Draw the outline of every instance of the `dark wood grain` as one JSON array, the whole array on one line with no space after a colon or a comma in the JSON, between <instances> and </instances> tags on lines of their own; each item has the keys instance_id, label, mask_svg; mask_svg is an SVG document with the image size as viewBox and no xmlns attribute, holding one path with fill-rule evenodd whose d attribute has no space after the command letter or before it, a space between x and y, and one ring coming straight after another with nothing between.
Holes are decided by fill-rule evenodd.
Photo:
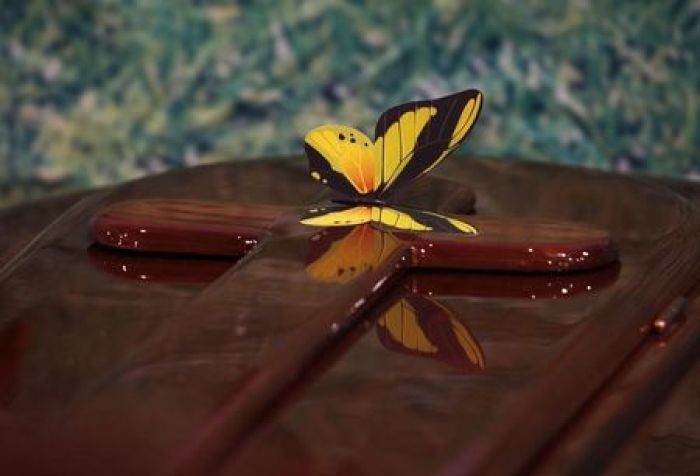
<instances>
[{"instance_id":1,"label":"dark wood grain","mask_svg":"<svg viewBox=\"0 0 700 476\"><path fill-rule=\"evenodd\" d=\"M661 335L649 335L606 387L594 398L568 427L556 444L541 458L541 462L533 470L540 474L574 474L583 475L601 472L620 446L628 439L651 412L662 403L669 391L700 357L700 319L695 315L686 321L684 315ZM697 468L684 468L685 474L693 474Z\"/></svg>"},{"instance_id":2,"label":"dark wood grain","mask_svg":"<svg viewBox=\"0 0 700 476\"><path fill-rule=\"evenodd\" d=\"M625 234L634 241L640 240L648 245L641 261L635 265L628 260L623 266L636 266L646 269L648 274L639 276L627 293L618 294L602 312L605 317L589 320L574 333L557 358L546 366L538 383L518 395L518 403L507 410L500 423L476 445L467 450L444 474L506 474L524 471L537 461L543 448L554 442L559 430L585 405L589 396L581 392L582 378L586 385L600 390L614 373L637 348L647 335L639 329L647 329L656 315L677 298L688 293L698 279L697 267L698 249L686 245L687 237L698 233L697 210L687 201L678 198L668 211L667 218L674 224L669 228L656 221L657 231L650 230L649 237L629 236L630 230L620 230L618 236ZM674 199L674 194L660 189L647 189L658 197L658 203ZM611 192L616 194L627 188L619 183ZM599 189L604 189L604 178L601 174L598 185ZM550 200L548 193L543 191L540 200ZM640 306L645 306L646 312L640 312ZM653 214L653 209L647 209L646 213ZM532 433L531 428L538 428L537 432Z\"/></svg>"},{"instance_id":3,"label":"dark wood grain","mask_svg":"<svg viewBox=\"0 0 700 476\"><path fill-rule=\"evenodd\" d=\"M700 407L696 404L700 394L700 358L695 357L695 362L687 373L677 384L667 387L670 394L660 399L664 400L649 411L646 417L633 425L637 430L631 438L625 442L621 450L613 454L613 460L606 468L604 473L610 475L664 474L684 475L692 476L700 465ZM698 289L695 288L685 312L686 318L670 337L665 337L661 344L674 346L676 337L683 337L686 332L682 327L693 320L700 318L700 302L698 298ZM700 204L700 188L697 183L666 179L662 183L690 200L697 208ZM654 353L663 355L664 348L660 346ZM696 346L695 352L700 351Z\"/></svg>"},{"instance_id":4,"label":"dark wood grain","mask_svg":"<svg viewBox=\"0 0 700 476\"><path fill-rule=\"evenodd\" d=\"M49 224L58 217L68 208L86 196L90 192L75 193L45 198L28 203L18 205L8 208L0 209L0 267L17 253Z\"/></svg>"},{"instance_id":5,"label":"dark wood grain","mask_svg":"<svg viewBox=\"0 0 700 476\"><path fill-rule=\"evenodd\" d=\"M455 160L439 170L454 180L472 183L479 197L476 214L546 221L578 222L609 230L620 251L620 267L613 282L594 293L583 292L566 299L523 299L517 296L467 296L453 291L475 280L472 273L451 272L451 282L436 285L431 298L454 314L481 345L486 364L480 372L462 373L440 360L387 351L365 313L352 318L321 307L325 299L339 293L351 308L358 298L337 283L312 283L306 274L311 252L307 235L264 249L256 261L241 261L210 283L124 278L105 271L87 252L89 219L101 209L124 200L161 197L294 206L330 198L307 180L303 166L294 162L212 166L136 182L76 205L0 271L0 316L6 352L2 352L3 411L0 420L0 467L6 474L57 471L73 474L153 474L178 464L173 455L179 455L194 468L214 468L224 474L430 474L449 466L458 473L531 468L576 417L632 357L648 336L638 330L697 279L698 255L691 245L698 233L698 216L680 197L645 183L591 171L474 160ZM421 195L427 208L438 209L434 192ZM369 311L381 308L388 294L367 305ZM456 457L464 450L474 459ZM464 214L458 206L447 211Z\"/></svg>"}]
</instances>

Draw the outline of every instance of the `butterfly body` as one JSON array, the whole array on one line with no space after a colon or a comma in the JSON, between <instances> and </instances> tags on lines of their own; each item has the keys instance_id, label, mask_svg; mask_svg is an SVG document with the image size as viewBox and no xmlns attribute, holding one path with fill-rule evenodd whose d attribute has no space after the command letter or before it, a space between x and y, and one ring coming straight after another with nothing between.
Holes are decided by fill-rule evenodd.
<instances>
[{"instance_id":1,"label":"butterfly body","mask_svg":"<svg viewBox=\"0 0 700 476\"><path fill-rule=\"evenodd\" d=\"M343 199L333 200L345 208L331 207L320 210L312 210L302 219L302 223L314 226L347 226L374 222L398 229L417 231L442 229L467 233L476 233L475 229L457 220L432 213L389 206L387 199L392 191L430 171L456 150L465 139L480 114L483 96L478 90L467 90L437 99L412 102L388 109L379 118L376 125L374 142L359 130L347 126L331 124L318 127L310 131L305 138L305 149L309 162L309 172L312 178L328 186L343 195Z\"/></svg>"}]
</instances>

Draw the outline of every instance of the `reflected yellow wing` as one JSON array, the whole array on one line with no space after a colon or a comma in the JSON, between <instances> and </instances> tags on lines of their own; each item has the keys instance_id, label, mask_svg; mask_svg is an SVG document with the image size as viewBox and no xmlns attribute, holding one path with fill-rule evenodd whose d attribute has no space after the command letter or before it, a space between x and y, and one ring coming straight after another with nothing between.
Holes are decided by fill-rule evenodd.
<instances>
[{"instance_id":1,"label":"reflected yellow wing","mask_svg":"<svg viewBox=\"0 0 700 476\"><path fill-rule=\"evenodd\" d=\"M338 125L326 125L315 128L305 136L305 148L309 163L309 172L313 178L348 196L360 196L369 194L376 189L374 147L372 141L360 131L350 127Z\"/></svg>"},{"instance_id":2,"label":"reflected yellow wing","mask_svg":"<svg viewBox=\"0 0 700 476\"><path fill-rule=\"evenodd\" d=\"M428 338L418 322L418 317L415 309L405 300L401 300L395 304L377 321L377 325L383 328L396 343L401 345L404 350L408 350L416 353L432 355L436 353L438 349Z\"/></svg>"},{"instance_id":3,"label":"reflected yellow wing","mask_svg":"<svg viewBox=\"0 0 700 476\"><path fill-rule=\"evenodd\" d=\"M327 234L311 242L311 246L319 246L323 251L306 266L306 273L315 279L325 282L345 283L373 269L395 251L399 244L396 238L387 233L375 229L368 225L359 225L352 228L348 234L333 237ZM329 243L323 241L329 239L333 240Z\"/></svg>"},{"instance_id":4,"label":"reflected yellow wing","mask_svg":"<svg viewBox=\"0 0 700 476\"><path fill-rule=\"evenodd\" d=\"M466 327L457 319L453 316L451 316L450 322L454 333L461 348L471 363L481 369L485 368L485 362L483 352L478 343Z\"/></svg>"},{"instance_id":5,"label":"reflected yellow wing","mask_svg":"<svg viewBox=\"0 0 700 476\"><path fill-rule=\"evenodd\" d=\"M379 338L383 345L389 349L409 354L437 359L453 367L468 371L483 369L485 365L484 353L476 340L467 328L448 308L429 298L418 295L410 295L393 305L377 322L377 330Z\"/></svg>"}]
</instances>

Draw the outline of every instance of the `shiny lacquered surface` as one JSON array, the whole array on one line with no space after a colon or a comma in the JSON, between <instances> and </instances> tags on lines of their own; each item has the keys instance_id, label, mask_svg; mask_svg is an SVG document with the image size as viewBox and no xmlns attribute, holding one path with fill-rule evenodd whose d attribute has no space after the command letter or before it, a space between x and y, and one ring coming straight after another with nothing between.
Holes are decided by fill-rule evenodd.
<instances>
[{"instance_id":1,"label":"shiny lacquered surface","mask_svg":"<svg viewBox=\"0 0 700 476\"><path fill-rule=\"evenodd\" d=\"M620 266L607 266L594 271L571 273L528 274L516 273L451 272L432 270L410 273L373 312L376 317L376 335L387 350L425 358L435 358L464 371L484 369L484 354L478 343L456 315L446 307L439 304L435 298L456 297L530 299L568 299L582 294L598 292L615 282ZM162 255L147 253L119 252L92 245L88 251L92 263L97 268L126 280L177 283L212 283L235 262L227 260L176 255Z\"/></svg>"},{"instance_id":2,"label":"shiny lacquered surface","mask_svg":"<svg viewBox=\"0 0 700 476\"><path fill-rule=\"evenodd\" d=\"M408 232L374 224L365 224L323 228L313 228L299 224L304 208L276 207L265 205L184 200L151 199L120 202L99 211L92 220L91 235L97 244L120 250L182 254L201 256L240 258L266 239L310 233L310 248L336 249L335 255L343 255L343 261L368 260L358 254L373 242L380 241L390 247L411 247L411 268L445 268L471 270L542 272L567 272L591 269L611 264L617 259L617 251L608 233L602 229L573 223L520 219L504 216L497 217L451 215L478 230L474 235L459 233L441 233L429 231Z\"/></svg>"},{"instance_id":3,"label":"shiny lacquered surface","mask_svg":"<svg viewBox=\"0 0 700 476\"><path fill-rule=\"evenodd\" d=\"M449 282L395 282L394 291L358 305L357 290L372 270L355 278L358 287L315 278L309 268L314 261L308 234L290 237L283 243L272 241L220 274L205 272L202 280L162 279L140 263L126 262L127 269L147 270L136 279L120 276L118 260L90 255L87 233L90 217L107 206L128 199L155 197L219 200L289 206L322 201L321 190L308 183L302 166L267 163L209 167L138 182L80 203L47 228L39 238L0 270L3 411L0 420L0 461L5 473L59 471L72 474L179 473L262 474L362 474L499 473L528 464L647 336L640 330L672 299L686 292L697 276L697 251L684 245L699 233L696 213L674 194L623 178L567 169L455 160L440 171L475 185L479 199L477 213L580 222L610 230L620 252L620 265L608 277L597 275L566 283L543 280L537 284L505 285L501 296L488 286L471 292L474 274L454 273ZM412 289L448 313L415 323L433 347L453 345L459 328L469 332L474 365L454 365L455 359L420 355L410 340L400 340L386 313ZM466 212L441 201L433 190L421 207ZM400 266L402 255L390 254L385 259ZM561 287L559 295L547 291L548 283Z\"/></svg>"}]
</instances>

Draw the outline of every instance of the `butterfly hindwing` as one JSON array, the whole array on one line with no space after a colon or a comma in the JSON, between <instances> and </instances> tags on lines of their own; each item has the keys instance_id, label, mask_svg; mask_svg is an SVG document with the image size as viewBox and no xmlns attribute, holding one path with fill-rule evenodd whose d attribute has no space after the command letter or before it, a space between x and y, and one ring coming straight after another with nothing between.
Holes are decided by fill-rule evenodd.
<instances>
[{"instance_id":1,"label":"butterfly hindwing","mask_svg":"<svg viewBox=\"0 0 700 476\"><path fill-rule=\"evenodd\" d=\"M375 153L377 161L375 167L376 194L381 195L394 188L422 175L440 163L463 142L478 117L482 104L482 94L476 90L467 90L438 99L413 102L397 106L388 110L381 115L375 128Z\"/></svg>"},{"instance_id":2,"label":"butterfly hindwing","mask_svg":"<svg viewBox=\"0 0 700 476\"><path fill-rule=\"evenodd\" d=\"M326 125L315 128L305 136L305 148L309 163L309 172L314 179L326 184L335 190L349 197L358 197L372 193L375 189L375 156L373 143L367 136L360 131L351 127L336 125Z\"/></svg>"}]
</instances>

